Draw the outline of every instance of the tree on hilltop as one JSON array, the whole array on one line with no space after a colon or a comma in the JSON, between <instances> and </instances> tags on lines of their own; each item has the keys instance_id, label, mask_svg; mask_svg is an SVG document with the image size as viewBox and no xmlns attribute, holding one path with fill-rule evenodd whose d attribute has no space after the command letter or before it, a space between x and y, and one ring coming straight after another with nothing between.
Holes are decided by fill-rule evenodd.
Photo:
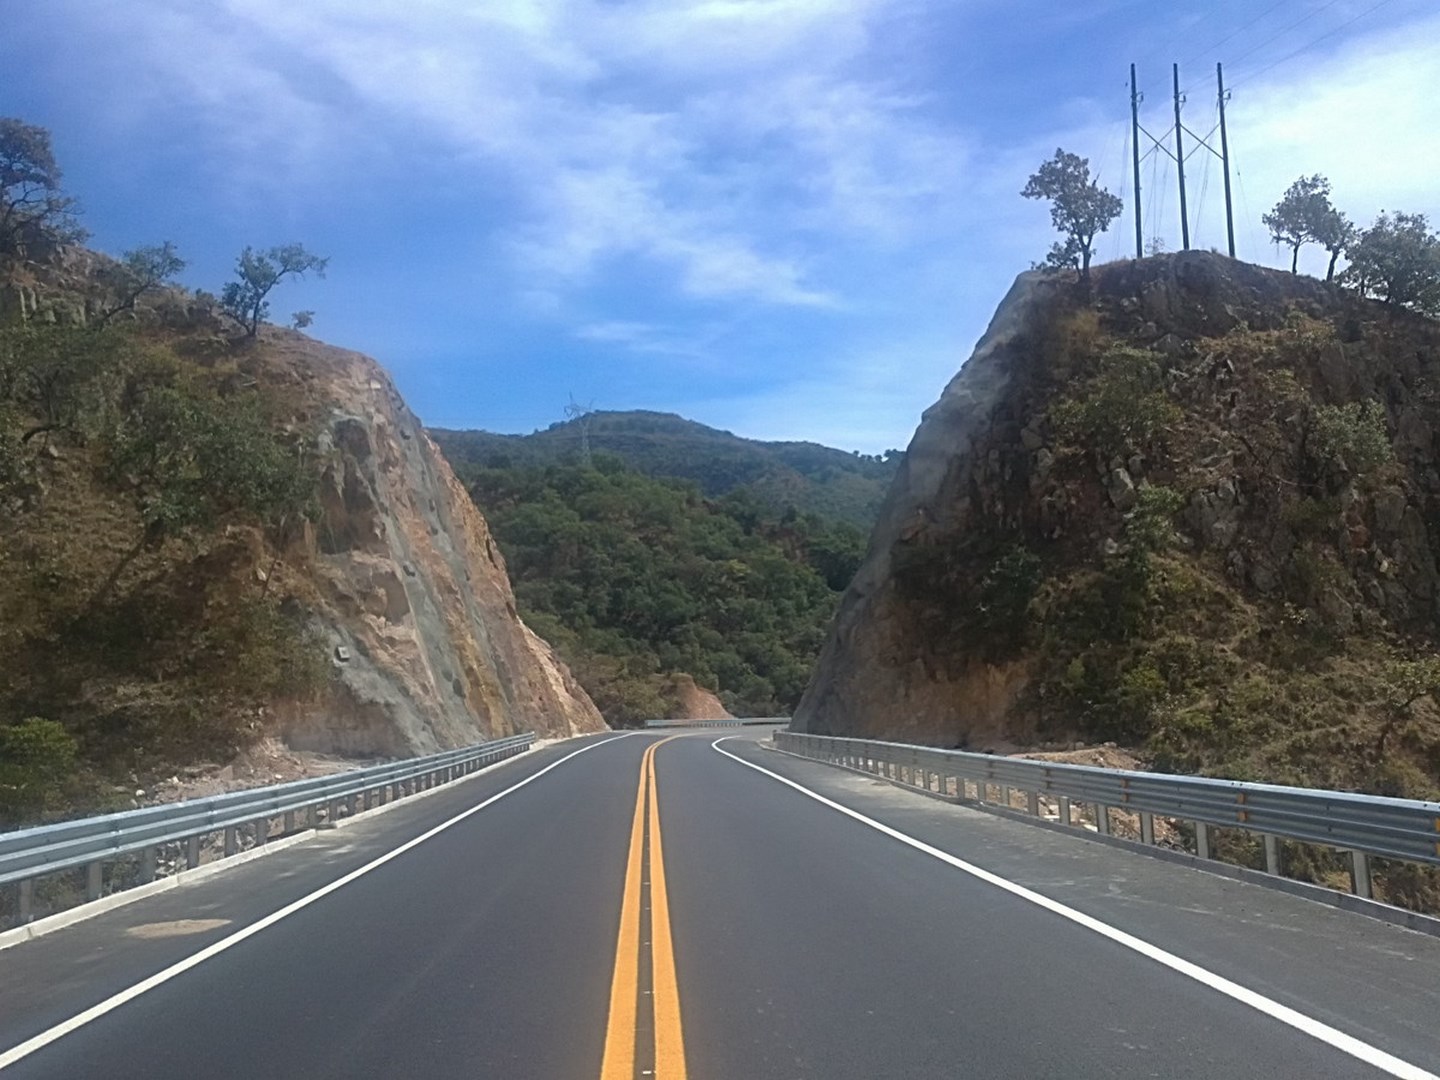
<instances>
[{"instance_id":1,"label":"tree on hilltop","mask_svg":"<svg viewBox=\"0 0 1440 1080\"><path fill-rule=\"evenodd\" d=\"M28 234L39 232L63 241L81 239L84 235L75 220L76 201L63 194L60 185L61 173L53 153L50 134L45 128L26 123L16 118L0 117L0 253L11 253L21 248Z\"/></svg>"},{"instance_id":2,"label":"tree on hilltop","mask_svg":"<svg viewBox=\"0 0 1440 1080\"><path fill-rule=\"evenodd\" d=\"M1124 208L1121 199L1099 186L1090 176L1088 160L1057 148L1054 157L1045 163L1031 176L1021 193L1024 198L1050 199L1052 224L1066 239L1053 245L1044 265L1053 269L1078 269L1081 281L1088 283L1095 236L1107 230Z\"/></svg>"},{"instance_id":3,"label":"tree on hilltop","mask_svg":"<svg viewBox=\"0 0 1440 1080\"><path fill-rule=\"evenodd\" d=\"M1355 238L1355 230L1344 214L1335 208L1330 199L1330 182L1326 177L1316 174L1301 177L1292 183L1271 212L1262 216L1262 221L1269 230L1275 243L1287 245L1292 251L1292 274L1298 274L1298 252L1307 243L1318 243L1331 255L1326 280L1333 280L1337 258Z\"/></svg>"},{"instance_id":4,"label":"tree on hilltop","mask_svg":"<svg viewBox=\"0 0 1440 1080\"><path fill-rule=\"evenodd\" d=\"M174 279L186 266L188 262L179 256L174 244L167 241L160 245L143 246L124 253L120 262L108 270L104 276L116 293L116 303L102 314L100 319L101 325L121 311L132 310L140 296L147 292L172 284Z\"/></svg>"},{"instance_id":5,"label":"tree on hilltop","mask_svg":"<svg viewBox=\"0 0 1440 1080\"><path fill-rule=\"evenodd\" d=\"M1392 216L1382 212L1371 227L1360 232L1348 251L1350 264L1341 279L1365 295L1374 296L1390 304L1410 307L1427 314L1440 316L1440 236L1430 230L1426 215L1397 212Z\"/></svg>"},{"instance_id":6,"label":"tree on hilltop","mask_svg":"<svg viewBox=\"0 0 1440 1080\"><path fill-rule=\"evenodd\" d=\"M246 327L248 337L257 335L259 323L269 314L268 295L281 280L287 277L301 278L309 271L323 278L328 259L307 252L301 244L293 243L275 247L259 254L247 246L237 261L236 280L226 284L221 296L222 308Z\"/></svg>"}]
</instances>

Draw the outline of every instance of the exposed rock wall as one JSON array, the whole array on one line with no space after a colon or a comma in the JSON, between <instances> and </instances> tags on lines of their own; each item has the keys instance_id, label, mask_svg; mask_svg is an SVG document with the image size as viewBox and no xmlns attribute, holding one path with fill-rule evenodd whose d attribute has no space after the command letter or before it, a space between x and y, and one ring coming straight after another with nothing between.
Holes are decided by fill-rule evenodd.
<instances>
[{"instance_id":1,"label":"exposed rock wall","mask_svg":"<svg viewBox=\"0 0 1440 1080\"><path fill-rule=\"evenodd\" d=\"M337 679L334 691L322 706L288 709L282 735L294 748L367 755L421 753L533 729L546 737L604 729L599 713L551 648L520 621L502 557L485 521L383 369L370 358L318 343L297 333L270 329L261 345L267 379L289 381L315 414L301 419L320 426L318 453L324 464L320 518L300 544L313 581L313 615L330 642Z\"/></svg>"},{"instance_id":2,"label":"exposed rock wall","mask_svg":"<svg viewBox=\"0 0 1440 1080\"><path fill-rule=\"evenodd\" d=\"M939 671L914 649L910 612L895 599L894 560L896 550L931 527L952 527L968 515L974 493L965 482L976 444L989 433L1013 385L1034 364L1037 305L1044 303L1044 279L1038 273L1022 273L1001 303L975 353L923 417L880 512L865 559L842 599L808 689L792 720L792 729L819 733L877 737L950 745L958 737L957 708L966 710L966 729L981 733L999 732L1024 678L1017 671L997 668L977 660L958 671Z\"/></svg>"},{"instance_id":3,"label":"exposed rock wall","mask_svg":"<svg viewBox=\"0 0 1440 1080\"><path fill-rule=\"evenodd\" d=\"M709 720L714 719L729 719L733 717L715 694L697 684L692 676L681 673L670 676L667 696L676 702L676 708L671 717L677 719Z\"/></svg>"}]
</instances>

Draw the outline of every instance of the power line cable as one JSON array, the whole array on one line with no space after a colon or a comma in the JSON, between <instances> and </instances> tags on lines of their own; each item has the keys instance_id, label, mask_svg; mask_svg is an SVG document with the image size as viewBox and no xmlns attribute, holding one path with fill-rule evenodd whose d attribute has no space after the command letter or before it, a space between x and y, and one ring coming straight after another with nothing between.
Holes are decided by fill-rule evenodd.
<instances>
[{"instance_id":1,"label":"power line cable","mask_svg":"<svg viewBox=\"0 0 1440 1080\"><path fill-rule=\"evenodd\" d=\"M1278 32L1245 52L1229 61L1232 67L1257 52L1263 49L1285 35L1291 30L1303 24L1341 1L1339 0L1328 0L1324 4L1284 27Z\"/></svg>"},{"instance_id":2,"label":"power line cable","mask_svg":"<svg viewBox=\"0 0 1440 1080\"><path fill-rule=\"evenodd\" d=\"M1255 228L1254 219L1249 211L1243 177L1238 167L1235 167L1235 174L1246 225L1246 233L1251 244L1252 262L1254 253L1262 246L1255 241Z\"/></svg>"},{"instance_id":3,"label":"power line cable","mask_svg":"<svg viewBox=\"0 0 1440 1080\"><path fill-rule=\"evenodd\" d=\"M1193 54L1181 62L1182 68L1195 60L1212 53L1221 46L1229 42L1245 30L1258 23L1271 13L1287 3L1291 0L1277 0L1277 2L1268 7L1258 15L1240 26L1215 43Z\"/></svg>"},{"instance_id":4,"label":"power line cable","mask_svg":"<svg viewBox=\"0 0 1440 1080\"><path fill-rule=\"evenodd\" d=\"M1359 14L1312 40L1294 51L1264 67L1243 77L1231 85L1232 90L1237 86L1255 79L1276 67L1300 55L1321 42L1335 35L1370 15L1393 0L1377 0L1379 1Z\"/></svg>"},{"instance_id":5,"label":"power line cable","mask_svg":"<svg viewBox=\"0 0 1440 1080\"><path fill-rule=\"evenodd\" d=\"M1167 164L1162 164L1161 156L1157 154L1154 159L1154 168L1152 172L1152 191L1154 195L1154 223L1152 237L1163 237L1163 220L1167 194L1169 187L1170 171ZM1156 180L1155 176L1162 167L1165 174L1163 183Z\"/></svg>"},{"instance_id":6,"label":"power line cable","mask_svg":"<svg viewBox=\"0 0 1440 1080\"><path fill-rule=\"evenodd\" d=\"M1130 131L1127 123L1125 130L1122 148L1121 188L1120 197L1122 204L1122 217L1124 207L1127 203L1127 196L1129 181L1129 170L1124 167L1128 162ZM1112 258L1118 260L1121 256L1121 230L1113 229L1114 237Z\"/></svg>"},{"instance_id":7,"label":"power line cable","mask_svg":"<svg viewBox=\"0 0 1440 1080\"><path fill-rule=\"evenodd\" d=\"M1195 245L1198 249L1202 245L1199 239L1203 218L1205 201L1208 189L1208 178L1213 158L1212 154L1204 157L1204 165L1202 170L1201 185L1195 212L1192 231L1195 238Z\"/></svg>"}]
</instances>

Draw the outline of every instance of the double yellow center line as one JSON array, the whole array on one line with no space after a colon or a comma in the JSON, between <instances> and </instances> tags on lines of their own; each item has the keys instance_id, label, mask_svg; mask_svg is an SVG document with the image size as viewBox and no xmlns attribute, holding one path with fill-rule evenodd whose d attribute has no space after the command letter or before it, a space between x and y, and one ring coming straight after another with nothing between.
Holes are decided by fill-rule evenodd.
<instances>
[{"instance_id":1,"label":"double yellow center line","mask_svg":"<svg viewBox=\"0 0 1440 1080\"><path fill-rule=\"evenodd\" d=\"M652 743L643 756L633 818L612 985L601 1080L637 1080L637 1037L643 1017L640 980L643 954L648 951L650 962L650 1009L653 1032L653 1072L643 1072L660 1080L685 1080L687 1076L662 847L654 763L656 749L677 735ZM645 913L647 891L650 941L642 941L642 917Z\"/></svg>"}]
</instances>

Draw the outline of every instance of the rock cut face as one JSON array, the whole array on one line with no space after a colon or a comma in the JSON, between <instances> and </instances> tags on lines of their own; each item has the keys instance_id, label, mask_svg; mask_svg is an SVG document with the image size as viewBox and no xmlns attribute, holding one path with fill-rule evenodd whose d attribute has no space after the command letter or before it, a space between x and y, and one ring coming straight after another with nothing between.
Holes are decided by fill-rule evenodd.
<instances>
[{"instance_id":1,"label":"rock cut face","mask_svg":"<svg viewBox=\"0 0 1440 1080\"><path fill-rule=\"evenodd\" d=\"M337 686L323 708L291 709L282 733L294 748L363 755L400 755L430 752L527 731L556 737L606 729L602 717L552 649L519 620L504 562L485 521L387 375L373 360L284 331L272 331L265 342L270 363L291 366L327 406L318 445L322 459L321 514L308 539L317 598L313 614L330 642Z\"/></svg>"},{"instance_id":2,"label":"rock cut face","mask_svg":"<svg viewBox=\"0 0 1440 1080\"><path fill-rule=\"evenodd\" d=\"M791 723L794 730L950 745L956 740L956 708L964 701L970 731L999 733L1023 683L1023 667L996 667L979 660L941 671L914 647L913 613L896 595L895 566L897 551L929 530L962 528L975 500L986 497L968 482L969 465L980 443L989 435L1016 383L1035 359L1033 333L1044 298L1044 278L1036 273L1021 274L1000 305L973 356L924 416L888 493L870 541L867 556L843 597L811 681Z\"/></svg>"}]
</instances>

